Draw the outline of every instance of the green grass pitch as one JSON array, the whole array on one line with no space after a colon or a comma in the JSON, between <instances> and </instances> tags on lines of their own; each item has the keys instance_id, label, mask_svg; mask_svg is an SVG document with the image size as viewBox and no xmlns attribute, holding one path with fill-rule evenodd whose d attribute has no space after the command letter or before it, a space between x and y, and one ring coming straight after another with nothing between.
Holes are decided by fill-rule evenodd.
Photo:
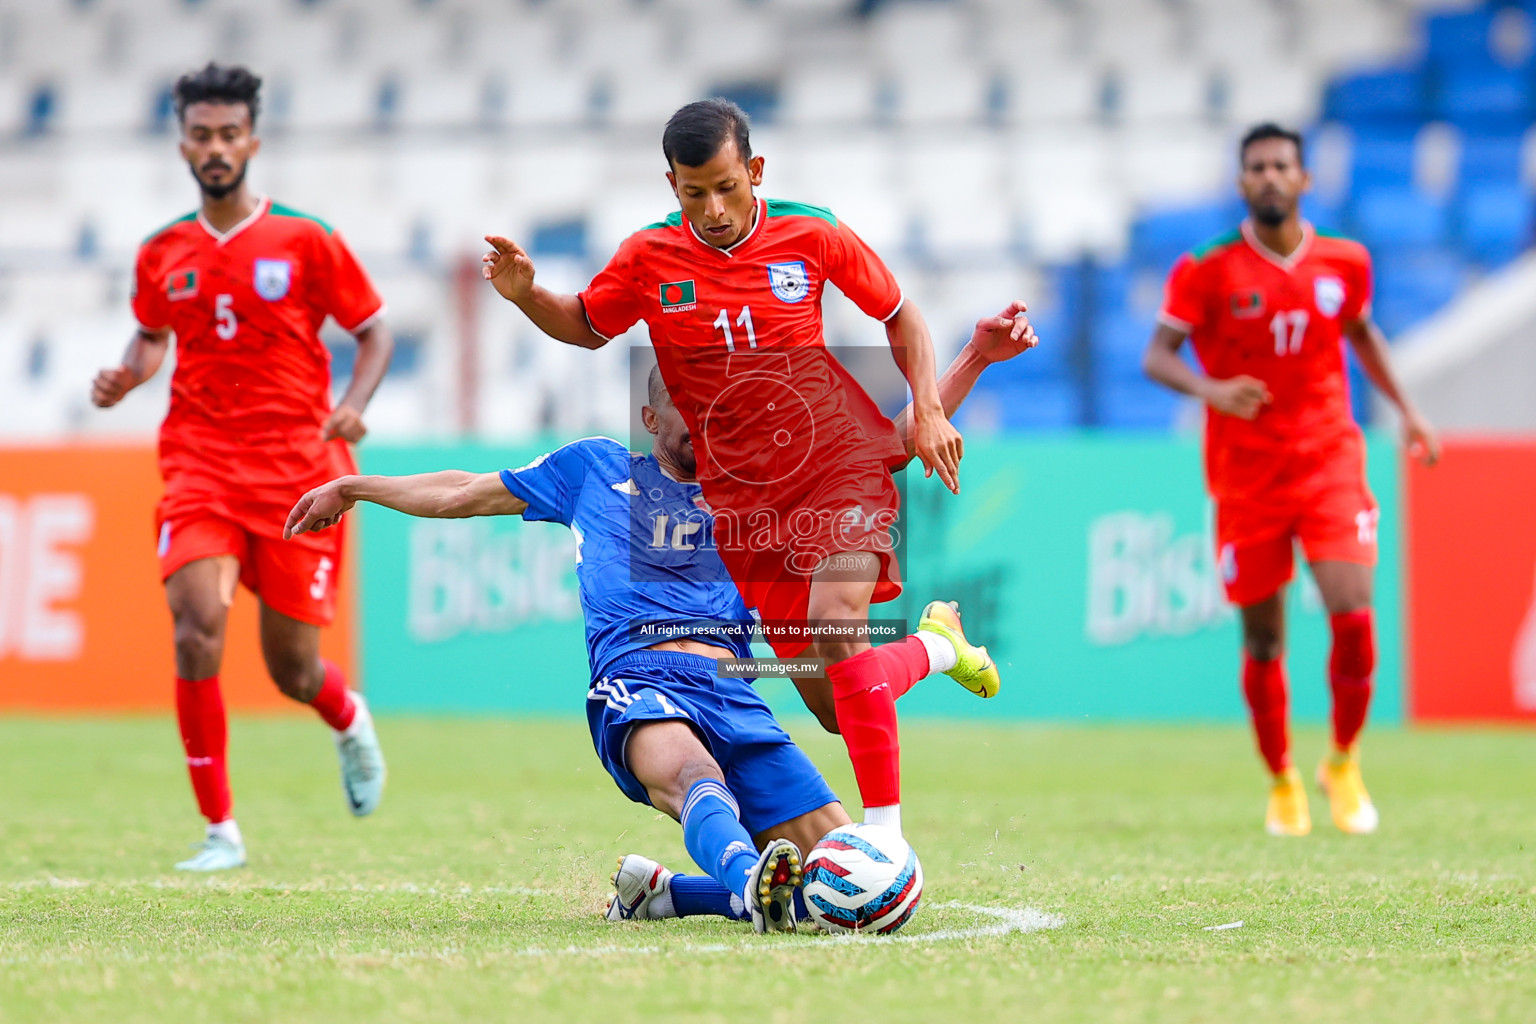
<instances>
[{"instance_id":1,"label":"green grass pitch","mask_svg":"<svg viewBox=\"0 0 1536 1024\"><path fill-rule=\"evenodd\" d=\"M236 719L231 726L232 777L252 864L219 877L182 877L168 869L200 832L170 719L0 720L0 1022L597 1020L606 1021L1030 1021L1451 1022L1536 1020L1536 743L1528 732L1368 732L1365 770L1384 819L1377 837L1341 837L1314 796L1315 833L1305 840L1273 840L1262 833L1263 783L1245 731L1236 728L1002 727L914 722L904 728L905 822L928 875L924 908L897 942L807 935L761 937L714 919L610 925L599 918L615 856L636 849L690 870L676 825L624 800L599 768L581 723L382 718L380 726L392 774L382 810L361 822L346 814L328 737L306 718ZM841 793L854 793L841 744L802 720L791 725ZM1308 767L1324 741L1320 731L1302 731L1296 747ZM1027 929L1055 914L1059 928Z\"/></svg>"}]
</instances>

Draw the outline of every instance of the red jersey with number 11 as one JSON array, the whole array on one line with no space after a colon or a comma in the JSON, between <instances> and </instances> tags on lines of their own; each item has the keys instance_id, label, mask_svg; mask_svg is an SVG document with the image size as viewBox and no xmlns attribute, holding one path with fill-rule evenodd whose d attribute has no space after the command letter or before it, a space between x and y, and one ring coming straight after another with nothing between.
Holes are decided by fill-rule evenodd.
<instances>
[{"instance_id":1,"label":"red jersey with number 11","mask_svg":"<svg viewBox=\"0 0 1536 1024\"><path fill-rule=\"evenodd\" d=\"M810 492L834 467L904 462L905 450L893 425L824 345L821 300L825 286L831 282L868 315L884 322L896 314L904 300L894 277L867 245L823 207L759 198L753 227L744 238L725 250L704 242L679 212L629 237L581 296L592 330L613 338L644 319L669 393L690 428L706 496L716 508L776 505Z\"/></svg>"},{"instance_id":2,"label":"red jersey with number 11","mask_svg":"<svg viewBox=\"0 0 1536 1024\"><path fill-rule=\"evenodd\" d=\"M1281 257L1259 242L1249 222L1180 258L1170 274L1160 321L1188 334L1205 373L1219 379L1247 375L1264 382L1273 398L1251 422L1207 409L1206 452L1209 481L1216 498L1247 496L1284 478L1282 466L1288 453L1314 455L1336 447L1354 449L1360 433L1351 416L1343 344L1343 325L1370 316L1371 267L1369 254L1360 243L1303 226L1303 242L1289 257Z\"/></svg>"},{"instance_id":3,"label":"red jersey with number 11","mask_svg":"<svg viewBox=\"0 0 1536 1024\"><path fill-rule=\"evenodd\" d=\"M209 509L266 536L281 536L287 511L306 489L352 469L345 442L322 443L321 429L331 410L330 354L317 333L328 315L354 334L382 311L383 302L342 238L320 220L262 198L250 217L221 235L198 214L188 214L146 238L137 255L133 308L140 325L151 330L171 329L175 334L176 360L169 410L160 430L160 468L167 488L160 519L175 518L182 509Z\"/></svg>"}]
</instances>

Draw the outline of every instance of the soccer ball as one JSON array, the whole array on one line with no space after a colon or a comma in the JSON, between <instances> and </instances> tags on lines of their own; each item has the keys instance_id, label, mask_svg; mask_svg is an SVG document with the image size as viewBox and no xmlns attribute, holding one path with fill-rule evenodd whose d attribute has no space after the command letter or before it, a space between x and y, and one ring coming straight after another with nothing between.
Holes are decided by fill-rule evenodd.
<instances>
[{"instance_id":1,"label":"soccer ball","mask_svg":"<svg viewBox=\"0 0 1536 1024\"><path fill-rule=\"evenodd\" d=\"M903 927L915 914L922 896L923 872L915 852L899 833L887 828L865 824L849 824L831 831L812 849L804 865L803 893L806 906L813 919L830 933L863 932L889 934Z\"/></svg>"}]
</instances>

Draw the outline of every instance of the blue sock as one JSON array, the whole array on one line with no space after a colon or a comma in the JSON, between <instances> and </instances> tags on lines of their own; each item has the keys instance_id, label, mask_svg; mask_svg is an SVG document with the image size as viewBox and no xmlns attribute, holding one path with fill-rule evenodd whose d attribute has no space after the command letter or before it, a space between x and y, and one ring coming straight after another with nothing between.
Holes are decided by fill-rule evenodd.
<instances>
[{"instance_id":1,"label":"blue sock","mask_svg":"<svg viewBox=\"0 0 1536 1024\"><path fill-rule=\"evenodd\" d=\"M692 785L686 796L681 816L686 848L696 863L727 890L738 895L744 895L747 877L759 858L749 834L739 820L739 806L721 781L703 778Z\"/></svg>"},{"instance_id":2,"label":"blue sock","mask_svg":"<svg viewBox=\"0 0 1536 1024\"><path fill-rule=\"evenodd\" d=\"M718 916L734 920L747 920L750 916L739 894L730 892L714 879L707 876L689 876L674 873L670 885L670 890L674 909L678 917L701 916Z\"/></svg>"},{"instance_id":3,"label":"blue sock","mask_svg":"<svg viewBox=\"0 0 1536 1024\"><path fill-rule=\"evenodd\" d=\"M718 916L736 920L747 920L751 917L738 894L731 893L711 877L673 874L670 889L674 909L679 918L693 916ZM810 916L805 904L802 890L797 888L792 895L796 921L809 921Z\"/></svg>"}]
</instances>

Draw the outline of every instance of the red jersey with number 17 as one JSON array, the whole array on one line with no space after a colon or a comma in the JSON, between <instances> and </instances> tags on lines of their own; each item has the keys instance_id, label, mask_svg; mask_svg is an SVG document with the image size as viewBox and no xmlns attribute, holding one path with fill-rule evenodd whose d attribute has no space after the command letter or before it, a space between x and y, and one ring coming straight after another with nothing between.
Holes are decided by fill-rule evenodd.
<instances>
[{"instance_id":1,"label":"red jersey with number 17","mask_svg":"<svg viewBox=\"0 0 1536 1024\"><path fill-rule=\"evenodd\" d=\"M824 345L821 303L824 287L831 282L869 316L885 322L897 313L904 299L894 277L869 247L825 208L759 198L753 226L745 238L722 250L703 241L679 212L630 236L581 296L591 328L604 337L614 337L645 320L668 391L690 429L707 498L716 508L781 505L809 492L834 467L867 464L891 465L906 460L904 447L891 422Z\"/></svg>"},{"instance_id":2,"label":"red jersey with number 17","mask_svg":"<svg viewBox=\"0 0 1536 1024\"><path fill-rule=\"evenodd\" d=\"M1371 257L1359 242L1318 231L1304 222L1302 244L1285 258L1262 244L1248 222L1180 258L1170 274L1160 321L1187 333L1204 371L1215 379L1249 375L1265 383L1273 398L1251 422L1207 409L1206 450L1208 480L1215 498L1251 497L1284 484L1288 453L1312 460L1336 447L1357 454L1360 433L1351 416L1342 339L1344 325L1370 316Z\"/></svg>"},{"instance_id":3,"label":"red jersey with number 17","mask_svg":"<svg viewBox=\"0 0 1536 1024\"><path fill-rule=\"evenodd\" d=\"M174 330L177 356L169 409L160 431L160 466L167 490L159 512L162 521L176 518L181 510L209 510L242 523L254 533L279 537L291 504L307 489L351 469L352 461L344 441L321 442L321 429L331 410L330 355L317 333L328 315L353 333L381 314L383 303L360 264L336 232L320 220L262 198L252 215L222 235L198 214L188 214L158 231L142 243L136 263L133 306L138 322L149 330Z\"/></svg>"}]
</instances>

